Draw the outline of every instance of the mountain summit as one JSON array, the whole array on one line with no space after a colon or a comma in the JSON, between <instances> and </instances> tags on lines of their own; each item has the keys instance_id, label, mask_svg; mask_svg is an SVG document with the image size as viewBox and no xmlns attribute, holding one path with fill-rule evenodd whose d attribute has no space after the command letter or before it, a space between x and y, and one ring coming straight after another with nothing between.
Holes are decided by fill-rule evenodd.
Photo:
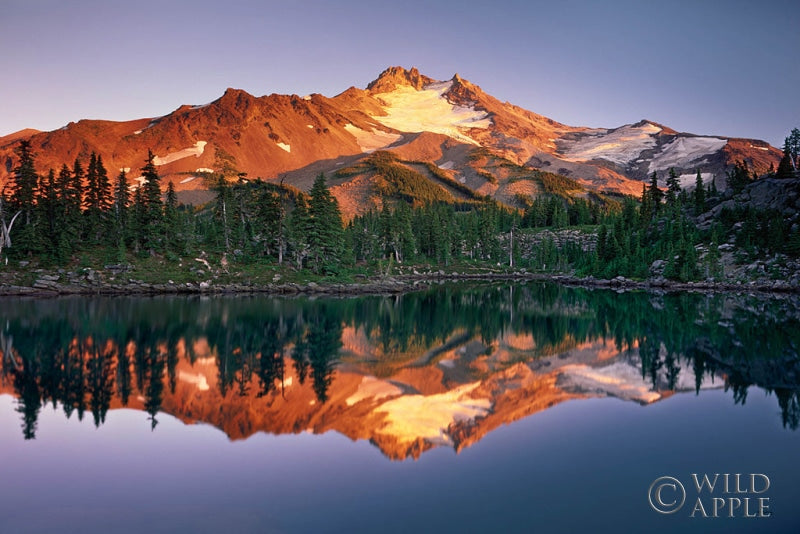
<instances>
[{"instance_id":1,"label":"mountain summit","mask_svg":"<svg viewBox=\"0 0 800 534\"><path fill-rule=\"evenodd\" d=\"M706 182L714 177L721 186L727 167L742 159L758 173L778 164L782 152L762 141L680 133L660 124L645 120L608 129L569 126L497 99L458 75L440 82L422 74L415 68L389 67L364 89L353 87L334 97L285 95L253 96L242 90L230 89L209 105L183 105L167 116L121 122L82 120L51 132L23 131L0 139L0 184L7 181L15 164L13 150L20 139L30 139L36 153L39 173L88 156L93 151L101 155L109 170L129 169L134 180L150 149L156 154L160 174L180 191L206 189L206 174L219 171L222 160L229 168L253 178L278 179L307 190L318 172L327 173L347 214L369 208L375 174L363 161L376 151L390 151L398 163L457 197L490 196L510 205L545 192L536 174L543 172L561 175L588 191L639 194L642 180L655 172L661 177L673 167L687 184L693 182L698 169Z\"/></svg>"}]
</instances>

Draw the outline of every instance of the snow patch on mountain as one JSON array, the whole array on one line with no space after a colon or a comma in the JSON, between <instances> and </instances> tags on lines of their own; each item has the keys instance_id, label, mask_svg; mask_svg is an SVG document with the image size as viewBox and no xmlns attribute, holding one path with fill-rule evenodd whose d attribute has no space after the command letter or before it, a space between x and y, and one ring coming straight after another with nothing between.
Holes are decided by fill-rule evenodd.
<instances>
[{"instance_id":1,"label":"snow patch on mountain","mask_svg":"<svg viewBox=\"0 0 800 534\"><path fill-rule=\"evenodd\" d=\"M632 400L647 404L660 400L661 394L653 390L650 384L641 376L641 372L628 362L620 361L600 368L582 364L566 365L562 370L559 384L563 387L567 386L581 390L596 393L604 393L608 395L627 400Z\"/></svg>"},{"instance_id":2,"label":"snow patch on mountain","mask_svg":"<svg viewBox=\"0 0 800 534\"><path fill-rule=\"evenodd\" d=\"M488 129L492 123L487 113L470 106L459 106L451 104L444 95L452 88L453 81L431 83L421 90L405 85L398 86L392 91L376 96L383 104L386 115L372 117L385 126L404 132L421 132L425 131L443 134L463 142L478 145L478 143L466 134L465 130L472 128Z\"/></svg>"},{"instance_id":3,"label":"snow patch on mountain","mask_svg":"<svg viewBox=\"0 0 800 534\"><path fill-rule=\"evenodd\" d=\"M691 174L681 174L679 177L679 181L682 188L689 189L694 189L696 182L696 173ZM701 173L702 182L705 187L709 186L714 178L714 173Z\"/></svg>"},{"instance_id":4,"label":"snow patch on mountain","mask_svg":"<svg viewBox=\"0 0 800 534\"><path fill-rule=\"evenodd\" d=\"M288 153L291 153L291 146L288 144L280 142L276 142L277 146L282 149Z\"/></svg>"},{"instance_id":5,"label":"snow patch on mountain","mask_svg":"<svg viewBox=\"0 0 800 534\"><path fill-rule=\"evenodd\" d=\"M689 167L692 163L702 159L719 151L727 144L727 140L713 137L678 137L663 147L664 148L650 161L648 173L657 171L666 170L672 167L683 168Z\"/></svg>"},{"instance_id":6,"label":"snow patch on mountain","mask_svg":"<svg viewBox=\"0 0 800 534\"><path fill-rule=\"evenodd\" d=\"M403 392L399 387L387 381L378 379L371 376L364 376L362 379L356 392L346 399L346 405L351 406L365 399L371 399L376 400L388 397L401 395Z\"/></svg>"},{"instance_id":7,"label":"snow patch on mountain","mask_svg":"<svg viewBox=\"0 0 800 534\"><path fill-rule=\"evenodd\" d=\"M637 159L644 150L651 149L656 146L655 135L663 129L651 123L646 123L640 126L628 125L612 130L602 130L573 141L560 140L559 142L567 145L563 152L565 159L573 161L588 161L602 159L624 166Z\"/></svg>"},{"instance_id":8,"label":"snow patch on mountain","mask_svg":"<svg viewBox=\"0 0 800 534\"><path fill-rule=\"evenodd\" d=\"M194 146L171 153L163 157L156 156L152 159L155 166L162 166L184 158L192 156L199 157L203 154L205 145L207 144L207 141L197 141Z\"/></svg>"},{"instance_id":9,"label":"snow patch on mountain","mask_svg":"<svg viewBox=\"0 0 800 534\"><path fill-rule=\"evenodd\" d=\"M492 404L489 399L475 398L470 397L470 393L479 386L480 381L461 386L441 394L427 395L406 395L385 402L375 409L376 413L386 413L386 424L378 433L394 437L401 443L414 443L419 437L435 445L450 445L453 441L446 431L453 423L473 420L487 414Z\"/></svg>"},{"instance_id":10,"label":"snow patch on mountain","mask_svg":"<svg viewBox=\"0 0 800 534\"><path fill-rule=\"evenodd\" d=\"M194 176L190 176L188 177L183 179L178 183L183 184L188 183L196 179L198 177Z\"/></svg>"},{"instance_id":11,"label":"snow patch on mountain","mask_svg":"<svg viewBox=\"0 0 800 534\"><path fill-rule=\"evenodd\" d=\"M401 139L402 135L372 129L370 133L349 123L344 126L345 130L356 138L356 141L363 153L371 153L377 150L388 146Z\"/></svg>"}]
</instances>

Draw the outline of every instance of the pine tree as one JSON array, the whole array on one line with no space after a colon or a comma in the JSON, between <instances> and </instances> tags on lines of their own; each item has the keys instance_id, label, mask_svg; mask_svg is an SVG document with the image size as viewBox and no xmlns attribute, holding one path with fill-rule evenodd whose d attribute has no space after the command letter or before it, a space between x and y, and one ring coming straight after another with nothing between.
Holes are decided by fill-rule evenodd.
<instances>
[{"instance_id":1,"label":"pine tree","mask_svg":"<svg viewBox=\"0 0 800 534\"><path fill-rule=\"evenodd\" d=\"M170 248L177 251L181 248L180 237L180 220L179 216L177 195L175 191L173 182L170 181L167 186L164 209L164 216L166 236L167 243Z\"/></svg>"},{"instance_id":2,"label":"pine tree","mask_svg":"<svg viewBox=\"0 0 800 534\"><path fill-rule=\"evenodd\" d=\"M76 157L70 177L64 185L63 201L65 213L65 224L70 230L72 237L76 239L80 237L82 226L82 210L85 172L80 160Z\"/></svg>"},{"instance_id":3,"label":"pine tree","mask_svg":"<svg viewBox=\"0 0 800 534\"><path fill-rule=\"evenodd\" d=\"M36 189L39 178L35 170L35 156L29 140L22 140L14 150L19 162L12 172L12 178L9 184L8 203L12 211L22 210L21 223L26 226L33 223Z\"/></svg>"},{"instance_id":4,"label":"pine tree","mask_svg":"<svg viewBox=\"0 0 800 534\"><path fill-rule=\"evenodd\" d=\"M310 223L309 207L306 199L306 195L301 193L295 198L295 208L290 215L288 224L289 242L295 261L297 269L301 269L309 255L310 247L309 243Z\"/></svg>"},{"instance_id":5,"label":"pine tree","mask_svg":"<svg viewBox=\"0 0 800 534\"><path fill-rule=\"evenodd\" d=\"M642 192L640 202L640 210L639 210L641 226L648 226L653 216L653 207L650 195L647 187L644 182L642 185Z\"/></svg>"},{"instance_id":6,"label":"pine tree","mask_svg":"<svg viewBox=\"0 0 800 534\"><path fill-rule=\"evenodd\" d=\"M698 168L696 178L695 188L693 196L694 200L694 211L695 215L699 215L705 211L705 190L703 182L702 176Z\"/></svg>"},{"instance_id":7,"label":"pine tree","mask_svg":"<svg viewBox=\"0 0 800 534\"><path fill-rule=\"evenodd\" d=\"M608 230L605 224L602 224L599 229L596 247L597 258L600 263L604 264L608 261L609 257L608 250Z\"/></svg>"},{"instance_id":8,"label":"pine tree","mask_svg":"<svg viewBox=\"0 0 800 534\"><path fill-rule=\"evenodd\" d=\"M649 194L650 200L653 208L653 212L656 216L659 212L661 207L661 202L663 197L663 193L658 185L657 175L655 170L652 175L649 190Z\"/></svg>"},{"instance_id":9,"label":"pine tree","mask_svg":"<svg viewBox=\"0 0 800 534\"><path fill-rule=\"evenodd\" d=\"M310 190L309 213L310 222L308 240L310 251L310 264L315 273L334 273L338 271L344 252L344 235L342 221L338 203L328 189L324 174L319 174Z\"/></svg>"},{"instance_id":10,"label":"pine tree","mask_svg":"<svg viewBox=\"0 0 800 534\"><path fill-rule=\"evenodd\" d=\"M74 205L73 182L73 177L72 172L66 164L62 164L56 184L56 191L58 199L58 251L57 255L60 261L65 261L73 251L79 239L78 232L80 224L80 208Z\"/></svg>"},{"instance_id":11,"label":"pine tree","mask_svg":"<svg viewBox=\"0 0 800 534\"><path fill-rule=\"evenodd\" d=\"M134 192L133 196L131 229L134 237L134 247L137 252L143 247L147 246L148 218L148 208L142 187L137 187Z\"/></svg>"},{"instance_id":12,"label":"pine tree","mask_svg":"<svg viewBox=\"0 0 800 534\"><path fill-rule=\"evenodd\" d=\"M118 176L116 182L114 190L114 201L113 208L114 218L113 243L119 247L124 248L126 242L128 237L128 229L129 221L128 213L130 201L130 191L125 170L123 168Z\"/></svg>"},{"instance_id":13,"label":"pine tree","mask_svg":"<svg viewBox=\"0 0 800 534\"><path fill-rule=\"evenodd\" d=\"M270 187L266 187L262 184L256 199L255 215L257 224L262 234L262 241L264 245L264 252L268 255L275 253L278 259L278 263L282 264L286 246L286 212L282 198L283 188L279 189L281 194L276 192Z\"/></svg>"},{"instance_id":14,"label":"pine tree","mask_svg":"<svg viewBox=\"0 0 800 534\"><path fill-rule=\"evenodd\" d=\"M86 232L90 242L97 243L109 232L109 212L111 205L111 198L110 185L107 173L100 156L91 152L87 173L87 184L84 202L85 204Z\"/></svg>"},{"instance_id":15,"label":"pine tree","mask_svg":"<svg viewBox=\"0 0 800 534\"><path fill-rule=\"evenodd\" d=\"M785 150L787 147L791 157L793 169L796 173L798 170L798 166L800 166L800 129L794 127L789 135L786 139Z\"/></svg>"},{"instance_id":16,"label":"pine tree","mask_svg":"<svg viewBox=\"0 0 800 534\"><path fill-rule=\"evenodd\" d=\"M5 194L9 205L8 216L13 217L16 212L20 212L15 222L17 227L14 250L23 253L39 252L43 248L42 233L37 227L37 211L36 207L38 193L39 177L35 170L35 158L30 141L24 140L13 150L18 158L18 165L12 169L12 176ZM10 222L8 232L4 231L6 240L10 240Z\"/></svg>"},{"instance_id":17,"label":"pine tree","mask_svg":"<svg viewBox=\"0 0 800 534\"><path fill-rule=\"evenodd\" d=\"M728 187L732 190L734 194L738 194L742 192L750 181L750 174L746 163L741 161L736 163L734 167L727 174L727 179Z\"/></svg>"},{"instance_id":18,"label":"pine tree","mask_svg":"<svg viewBox=\"0 0 800 534\"><path fill-rule=\"evenodd\" d=\"M149 150L145 166L141 168L144 181L142 188L144 190L142 195L145 206L146 222L143 238L143 244L153 252L159 247L163 240L164 226L164 219L163 204L161 198L160 178L157 171L154 161L155 155Z\"/></svg>"},{"instance_id":19,"label":"pine tree","mask_svg":"<svg viewBox=\"0 0 800 534\"><path fill-rule=\"evenodd\" d=\"M48 243L47 251L54 254L58 259L58 250L60 238L60 234L62 230L61 220L62 212L59 205L58 190L56 183L55 171L51 168L48 173L47 177L42 179L39 189L40 192L37 206L41 213L41 218L43 222L41 226L41 231L43 232L42 241Z\"/></svg>"},{"instance_id":20,"label":"pine tree","mask_svg":"<svg viewBox=\"0 0 800 534\"><path fill-rule=\"evenodd\" d=\"M675 205L679 197L681 190L680 183L676 172L673 168L669 168L668 177L666 183L667 187L666 198L666 204L671 207Z\"/></svg>"},{"instance_id":21,"label":"pine tree","mask_svg":"<svg viewBox=\"0 0 800 534\"><path fill-rule=\"evenodd\" d=\"M412 225L412 215L411 210L408 204L404 202L397 202L393 215L394 221L394 226L396 230L400 254L398 262L410 259L414 256L415 252L416 246Z\"/></svg>"},{"instance_id":22,"label":"pine tree","mask_svg":"<svg viewBox=\"0 0 800 534\"><path fill-rule=\"evenodd\" d=\"M795 168L795 161L796 157L792 153L792 146L790 138L788 136L785 140L783 151L783 155L779 163L776 175L777 178L789 178L794 177L796 169Z\"/></svg>"}]
</instances>

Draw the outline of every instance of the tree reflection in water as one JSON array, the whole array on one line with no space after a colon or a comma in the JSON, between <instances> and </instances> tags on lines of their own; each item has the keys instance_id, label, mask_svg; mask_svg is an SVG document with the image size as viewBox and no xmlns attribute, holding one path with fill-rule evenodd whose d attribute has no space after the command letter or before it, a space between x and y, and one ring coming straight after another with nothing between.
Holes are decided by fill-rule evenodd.
<instances>
[{"instance_id":1,"label":"tree reflection in water","mask_svg":"<svg viewBox=\"0 0 800 534\"><path fill-rule=\"evenodd\" d=\"M241 398L253 411L266 404L279 411L281 402L288 403L287 388L308 388L314 411L333 401L353 411L352 417L376 417L357 407L363 398L386 399L402 394L423 395L422 379L408 380L412 374L438 377L434 393L480 382L489 391L488 381L523 365L538 373L588 345L614 347L616 360L634 366L653 393L678 390L690 375L695 391L715 380L732 392L734 402L744 404L753 384L776 395L784 427L794 430L800 425L800 365L796 347L800 346L800 308L796 297L766 298L731 295L625 293L560 287L553 284L538 283L519 286L444 286L425 292L389 297L374 296L342 299L276 299L255 297L183 298L72 298L45 300L5 299L0 334L0 391L16 395L25 439L36 437L38 413L46 402L81 420L88 409L96 426L102 425L110 408L132 406L147 412L153 430L167 398L170 412L188 421L203 417L192 401L211 387L221 399ZM318 420L308 413L288 408L280 428L296 432ZM339 372L362 378L349 386L347 399L331 396ZM576 369L590 378L608 367L597 354ZM213 362L216 376L208 376L196 370ZM183 381L195 388L179 399ZM515 346L508 339L527 338L525 347ZM559 379L565 391L578 385L565 385L567 372Z\"/></svg>"}]
</instances>

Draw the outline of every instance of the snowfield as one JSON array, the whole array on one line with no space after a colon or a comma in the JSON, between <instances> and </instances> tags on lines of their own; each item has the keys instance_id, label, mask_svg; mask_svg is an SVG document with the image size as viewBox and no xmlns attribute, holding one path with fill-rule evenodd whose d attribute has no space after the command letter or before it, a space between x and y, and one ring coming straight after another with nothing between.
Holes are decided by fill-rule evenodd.
<instances>
[{"instance_id":1,"label":"snowfield","mask_svg":"<svg viewBox=\"0 0 800 534\"><path fill-rule=\"evenodd\" d=\"M281 143L283 142L280 142L276 143L278 147L282 149L288 153L291 153L291 147L289 144Z\"/></svg>"},{"instance_id":2,"label":"snowfield","mask_svg":"<svg viewBox=\"0 0 800 534\"><path fill-rule=\"evenodd\" d=\"M388 146L401 139L403 135L374 130L368 132L351 124L346 124L344 129L356 138L356 141L363 153L371 153L377 150Z\"/></svg>"},{"instance_id":3,"label":"snowfield","mask_svg":"<svg viewBox=\"0 0 800 534\"><path fill-rule=\"evenodd\" d=\"M695 188L696 180L696 172L691 174L683 174L679 176L679 181L682 188L690 189L690 190ZM701 172L701 176L704 186L707 187L711 184L711 182L714 177L714 173L705 173Z\"/></svg>"},{"instance_id":4,"label":"snowfield","mask_svg":"<svg viewBox=\"0 0 800 534\"><path fill-rule=\"evenodd\" d=\"M407 395L392 399L375 408L374 413L386 413L386 424L378 433L395 437L399 443L412 443L420 437L436 445L450 445L453 441L447 433L448 427L455 422L470 421L487 414L491 407L491 401L487 399L475 399L468 395L479 386L480 382L463 385L447 392L433 395Z\"/></svg>"},{"instance_id":5,"label":"snowfield","mask_svg":"<svg viewBox=\"0 0 800 534\"><path fill-rule=\"evenodd\" d=\"M479 144L463 131L470 128L488 129L492 123L487 113L476 110L472 107L452 105L443 95L452 87L452 80L427 85L423 90L417 90L409 86L399 86L394 91L376 96L383 104L386 115L371 117L386 126L404 132L420 132L427 131L446 135L463 142L476 145Z\"/></svg>"},{"instance_id":6,"label":"snowfield","mask_svg":"<svg viewBox=\"0 0 800 534\"><path fill-rule=\"evenodd\" d=\"M352 395L346 399L346 405L351 406L365 399L371 399L376 400L388 397L401 395L403 392L399 387L385 380L381 380L371 376L364 376L362 379L357 391Z\"/></svg>"},{"instance_id":7,"label":"snowfield","mask_svg":"<svg viewBox=\"0 0 800 534\"><path fill-rule=\"evenodd\" d=\"M727 140L711 137L678 137L668 144L651 160L648 172L667 170L672 167L683 168L689 167L692 163L702 159L719 151L727 144Z\"/></svg>"},{"instance_id":8,"label":"snowfield","mask_svg":"<svg viewBox=\"0 0 800 534\"><path fill-rule=\"evenodd\" d=\"M199 157L203 154L205 145L207 144L207 141L196 141L194 146L171 153L164 157L155 156L153 159L153 163L157 166L165 165L184 158L192 156Z\"/></svg>"},{"instance_id":9,"label":"snowfield","mask_svg":"<svg viewBox=\"0 0 800 534\"><path fill-rule=\"evenodd\" d=\"M644 150L651 149L657 145L654 135L660 132L661 128L650 123L640 126L626 125L614 130L604 130L572 142L563 152L565 159L573 161L587 161L599 159L604 159L613 163L624 166L637 159Z\"/></svg>"},{"instance_id":10,"label":"snowfield","mask_svg":"<svg viewBox=\"0 0 800 534\"><path fill-rule=\"evenodd\" d=\"M641 369L627 361L618 361L602 367L596 367L583 364L574 364L565 366L562 370L559 379L559 385L568 389L576 388L580 391L606 395L647 404L660 400L663 396L661 392L653 390L652 383L642 378ZM695 391L695 377L693 372L680 372L674 387L675 391ZM724 386L723 380L708 382L704 382L700 389L716 389Z\"/></svg>"}]
</instances>

